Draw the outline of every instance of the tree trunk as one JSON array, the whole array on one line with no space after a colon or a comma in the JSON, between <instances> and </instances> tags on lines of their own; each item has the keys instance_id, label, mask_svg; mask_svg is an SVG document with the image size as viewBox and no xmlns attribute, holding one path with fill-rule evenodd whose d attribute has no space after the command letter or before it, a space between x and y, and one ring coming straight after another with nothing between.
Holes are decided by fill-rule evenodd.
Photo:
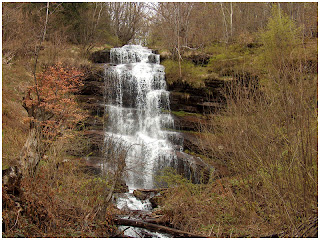
<instances>
[{"instance_id":1,"label":"tree trunk","mask_svg":"<svg viewBox=\"0 0 320 240\"><path fill-rule=\"evenodd\" d=\"M228 31L228 27L226 17L224 10L223 3L220 3L221 9L223 16L223 22L225 26L225 41L227 44L228 40L228 34L229 36Z\"/></svg>"},{"instance_id":2,"label":"tree trunk","mask_svg":"<svg viewBox=\"0 0 320 240\"><path fill-rule=\"evenodd\" d=\"M115 218L114 221L116 225L121 225L137 227L148 229L154 231L162 232L170 234L174 236L175 237L194 238L205 238L205 236L194 234L171 228L160 225L149 223L138 220L125 219Z\"/></svg>"},{"instance_id":3,"label":"tree trunk","mask_svg":"<svg viewBox=\"0 0 320 240\"><path fill-rule=\"evenodd\" d=\"M29 133L28 137L21 151L20 156L20 162L23 175L33 173L35 170L41 158L41 155L38 150L39 150L39 140L37 136L36 128L32 128Z\"/></svg>"},{"instance_id":4,"label":"tree trunk","mask_svg":"<svg viewBox=\"0 0 320 240\"><path fill-rule=\"evenodd\" d=\"M233 6L231 1L230 3L230 35L231 39L233 35Z\"/></svg>"},{"instance_id":5,"label":"tree trunk","mask_svg":"<svg viewBox=\"0 0 320 240\"><path fill-rule=\"evenodd\" d=\"M181 62L181 58L182 60L180 49L181 49L180 38L180 8L179 3L177 6L177 13L176 20L177 26L176 24L177 32L176 30L177 38L177 50L178 56L179 72L179 76L181 80L182 77L182 73Z\"/></svg>"}]
</instances>

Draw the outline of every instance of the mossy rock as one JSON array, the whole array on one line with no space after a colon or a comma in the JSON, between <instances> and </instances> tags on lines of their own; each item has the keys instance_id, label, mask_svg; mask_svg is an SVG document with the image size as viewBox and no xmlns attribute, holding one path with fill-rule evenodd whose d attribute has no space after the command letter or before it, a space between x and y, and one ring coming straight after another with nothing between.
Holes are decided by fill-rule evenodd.
<instances>
[{"instance_id":1,"label":"mossy rock","mask_svg":"<svg viewBox=\"0 0 320 240\"><path fill-rule=\"evenodd\" d=\"M145 200L150 197L150 194L146 193L143 192L138 190L134 190L133 193L133 194L137 199L141 200Z\"/></svg>"}]
</instances>

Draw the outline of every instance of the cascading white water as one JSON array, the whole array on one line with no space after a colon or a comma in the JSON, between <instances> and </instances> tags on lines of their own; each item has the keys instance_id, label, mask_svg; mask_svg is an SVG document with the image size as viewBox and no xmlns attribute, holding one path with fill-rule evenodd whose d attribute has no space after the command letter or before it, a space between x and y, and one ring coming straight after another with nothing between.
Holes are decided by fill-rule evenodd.
<instances>
[{"instance_id":1,"label":"cascading white water","mask_svg":"<svg viewBox=\"0 0 320 240\"><path fill-rule=\"evenodd\" d=\"M129 192L116 194L115 196L117 207L124 210L140 210L139 213L146 213L152 209L149 199L143 200L136 199L133 194L133 190L141 188L148 189L156 187L154 178L158 171L169 166L183 171L186 177L195 177L201 179L188 163L188 155L182 152L183 139L181 135L174 131L174 121L170 113L169 93L166 89L166 85L164 68L160 63L160 56L148 49L138 45L127 45L120 48L113 48L110 52L111 64L105 66L105 111L107 121L105 125L106 134L105 143L110 145L106 150L107 166L102 166L115 173L121 159L125 159L125 182L129 188ZM128 228L120 227L128 236L139 237L144 235L156 237L171 237L166 235L132 227Z\"/></svg>"},{"instance_id":2,"label":"cascading white water","mask_svg":"<svg viewBox=\"0 0 320 240\"><path fill-rule=\"evenodd\" d=\"M181 142L177 133L166 130L165 129L172 129L174 122L170 114L169 93L166 88L164 68L160 63L160 57L147 48L137 45L127 45L120 48L115 48L111 49L110 56L113 66L106 68L105 76L107 105L106 103L106 112L108 120L106 126L106 137L119 140L129 149L126 164L127 175L125 179L131 193L134 189L141 188L154 188L154 173L158 170L166 166L172 166L176 157L175 152L176 146L172 144L172 139L177 142ZM177 144L180 150L181 145Z\"/></svg>"}]
</instances>

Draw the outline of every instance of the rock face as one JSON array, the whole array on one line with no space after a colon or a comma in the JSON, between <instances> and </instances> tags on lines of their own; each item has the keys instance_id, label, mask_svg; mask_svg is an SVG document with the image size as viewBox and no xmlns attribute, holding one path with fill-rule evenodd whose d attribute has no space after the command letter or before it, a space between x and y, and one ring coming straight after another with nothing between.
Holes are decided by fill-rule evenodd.
<instances>
[{"instance_id":1,"label":"rock face","mask_svg":"<svg viewBox=\"0 0 320 240\"><path fill-rule=\"evenodd\" d=\"M101 169L100 164L103 159L100 157L85 157L85 158L81 160L85 162L85 165L83 169L82 170L86 173L90 175L94 175L95 176L101 174Z\"/></svg>"},{"instance_id":2,"label":"rock face","mask_svg":"<svg viewBox=\"0 0 320 240\"><path fill-rule=\"evenodd\" d=\"M208 124L208 119L203 115L197 114L199 115L191 115L187 114L183 115L175 114L177 113L173 112L173 116L175 123L175 127L177 130L190 131L198 131L200 130L202 126L204 126Z\"/></svg>"},{"instance_id":3,"label":"rock face","mask_svg":"<svg viewBox=\"0 0 320 240\"><path fill-rule=\"evenodd\" d=\"M129 188L128 187L123 179L120 179L116 184L115 188L113 192L116 193L124 193L129 192Z\"/></svg>"},{"instance_id":4,"label":"rock face","mask_svg":"<svg viewBox=\"0 0 320 240\"><path fill-rule=\"evenodd\" d=\"M104 138L103 125L104 108L103 104L104 82L104 68L100 65L95 65L89 72L87 76L84 81L84 85L80 91L78 97L78 101L80 102L83 109L88 111L89 116L84 123L86 130L84 133L85 136L88 140L88 150L89 152L84 155L89 155L92 157L101 157Z\"/></svg>"},{"instance_id":5,"label":"rock face","mask_svg":"<svg viewBox=\"0 0 320 240\"><path fill-rule=\"evenodd\" d=\"M194 183L208 183L211 174L214 170L215 169L211 166L205 163L202 159L198 157L192 156L183 152L176 152L177 158L177 171L178 173L183 175L189 179Z\"/></svg>"},{"instance_id":6,"label":"rock face","mask_svg":"<svg viewBox=\"0 0 320 240\"><path fill-rule=\"evenodd\" d=\"M225 106L225 98L223 93L225 86L225 81L216 79L207 79L205 82L205 87L199 88L195 88L186 83L174 83L169 85L171 108L171 110L176 111L183 111L195 113L213 113Z\"/></svg>"},{"instance_id":7,"label":"rock face","mask_svg":"<svg viewBox=\"0 0 320 240\"><path fill-rule=\"evenodd\" d=\"M103 153L102 151L104 143L103 121L104 113L104 107L103 103L104 95L104 70L103 65L95 64L95 65L86 69L86 77L84 80L84 85L77 94L77 99L82 108L88 112L88 117L83 124L84 127L83 134L86 140L85 144L87 145L84 152L80 152L74 151L74 155L84 158L86 162L86 169L83 170L88 173L97 174L101 173L100 163L102 159ZM85 156L91 156L89 157L83 157Z\"/></svg>"},{"instance_id":8,"label":"rock face","mask_svg":"<svg viewBox=\"0 0 320 240\"><path fill-rule=\"evenodd\" d=\"M84 136L87 138L89 147L87 148L90 152L87 154L85 155L89 155L92 157L102 157L103 155L104 137L104 131L100 130L86 130L88 131L84 131Z\"/></svg>"},{"instance_id":9,"label":"rock face","mask_svg":"<svg viewBox=\"0 0 320 240\"><path fill-rule=\"evenodd\" d=\"M184 139L184 149L193 152L200 154L202 154L205 149L204 142L200 142L199 138L197 133L187 132L183 132L182 135Z\"/></svg>"},{"instance_id":10,"label":"rock face","mask_svg":"<svg viewBox=\"0 0 320 240\"><path fill-rule=\"evenodd\" d=\"M93 52L89 59L90 60L94 63L109 63L110 61L110 51L108 50L103 50L99 51Z\"/></svg>"},{"instance_id":11,"label":"rock face","mask_svg":"<svg viewBox=\"0 0 320 240\"><path fill-rule=\"evenodd\" d=\"M210 119L205 116L209 114L215 114L226 107L226 100L225 96L232 97L236 100L238 94L240 93L248 94L254 96L259 94L258 85L259 87L259 78L251 73L246 72L240 73L236 73L232 72L227 73L228 78L224 78L219 79L218 75L211 74L204 82L205 86L201 88L195 88L188 84L187 83L175 82L169 86L171 102L171 109L175 115L175 127L182 132L184 150L188 150L194 153L205 155L210 155L213 160L213 158L219 160L214 163L210 162L216 170L213 177L219 177L226 176L230 174L224 165L217 162L224 163L224 160L219 158L212 148L210 141L202 138L200 142L199 137L202 136L196 133L204 127L210 126ZM193 64L198 64L202 65L201 58L196 58ZM232 155L232 152L226 152L227 155Z\"/></svg>"},{"instance_id":12,"label":"rock face","mask_svg":"<svg viewBox=\"0 0 320 240\"><path fill-rule=\"evenodd\" d=\"M226 103L224 96L224 92L227 84L225 81L212 78L205 81L205 88L194 88L187 84L175 83L169 86L171 93L170 95L171 99L171 109L174 115L175 127L178 130L182 131L182 135L184 139L184 149L197 153L202 154L205 147L202 141L200 144L196 133L200 131L204 127L210 124L210 120L205 114L213 114L225 107Z\"/></svg>"},{"instance_id":13,"label":"rock face","mask_svg":"<svg viewBox=\"0 0 320 240\"><path fill-rule=\"evenodd\" d=\"M202 66L206 66L209 63L211 56L207 54L192 54L186 58L194 63L193 64Z\"/></svg>"}]
</instances>

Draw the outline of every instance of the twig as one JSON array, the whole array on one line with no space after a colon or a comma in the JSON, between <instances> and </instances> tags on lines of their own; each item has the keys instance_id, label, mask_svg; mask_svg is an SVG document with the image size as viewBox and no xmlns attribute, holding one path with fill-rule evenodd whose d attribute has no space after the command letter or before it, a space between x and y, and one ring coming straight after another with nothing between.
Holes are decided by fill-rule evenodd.
<instances>
[{"instance_id":1,"label":"twig","mask_svg":"<svg viewBox=\"0 0 320 240\"><path fill-rule=\"evenodd\" d=\"M16 225L18 221L19 214L22 210L21 206L20 209L19 208L17 216L14 226L8 231L11 231Z\"/></svg>"}]
</instances>

